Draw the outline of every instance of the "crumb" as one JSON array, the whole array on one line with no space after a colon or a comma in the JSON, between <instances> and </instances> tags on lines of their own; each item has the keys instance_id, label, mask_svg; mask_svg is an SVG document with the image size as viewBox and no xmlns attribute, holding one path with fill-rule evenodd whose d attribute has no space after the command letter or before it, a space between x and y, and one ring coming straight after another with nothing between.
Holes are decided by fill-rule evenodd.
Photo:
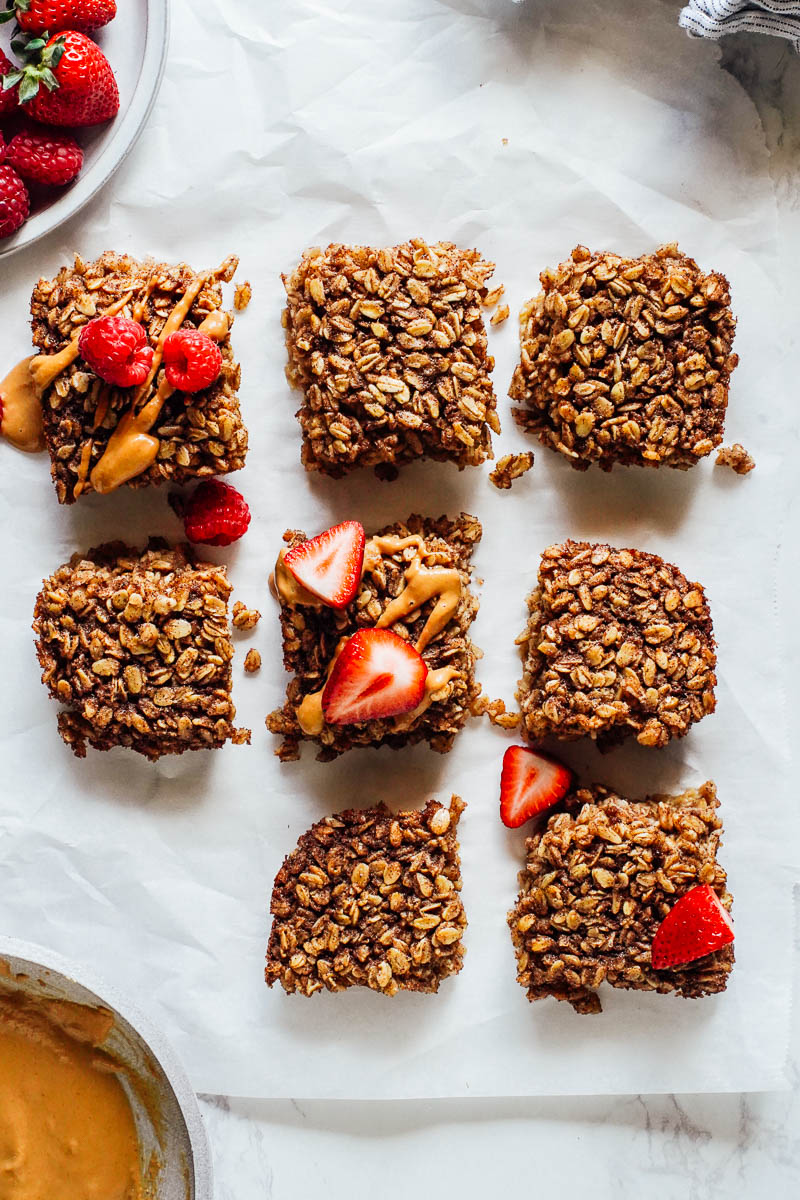
<instances>
[{"instance_id":1,"label":"crumb","mask_svg":"<svg viewBox=\"0 0 800 1200\"><path fill-rule=\"evenodd\" d=\"M529 451L515 454L509 454L501 457L493 471L489 474L489 478L495 487L501 490L509 490L514 480L520 477L532 468L534 461L534 453Z\"/></svg>"},{"instance_id":2,"label":"crumb","mask_svg":"<svg viewBox=\"0 0 800 1200\"><path fill-rule=\"evenodd\" d=\"M235 731L231 739L234 745L251 745L252 732L250 729L240 728Z\"/></svg>"},{"instance_id":3,"label":"crumb","mask_svg":"<svg viewBox=\"0 0 800 1200\"><path fill-rule=\"evenodd\" d=\"M260 652L255 649L250 649L247 654L244 661L244 670L248 673L256 673L260 668L262 663Z\"/></svg>"},{"instance_id":4,"label":"crumb","mask_svg":"<svg viewBox=\"0 0 800 1200\"><path fill-rule=\"evenodd\" d=\"M232 622L235 628L241 631L251 630L257 625L261 615L258 610L249 608L240 601L236 601L233 606L233 611Z\"/></svg>"},{"instance_id":5,"label":"crumb","mask_svg":"<svg viewBox=\"0 0 800 1200\"><path fill-rule=\"evenodd\" d=\"M509 306L506 303L497 309L490 319L490 323L492 326L496 326L507 320L510 314Z\"/></svg>"},{"instance_id":6,"label":"crumb","mask_svg":"<svg viewBox=\"0 0 800 1200\"><path fill-rule=\"evenodd\" d=\"M517 728L521 720L521 713L507 711L504 701L500 699L490 700L485 694L481 694L471 706L471 711L474 716L487 716L492 723L502 728L509 729Z\"/></svg>"},{"instance_id":7,"label":"crumb","mask_svg":"<svg viewBox=\"0 0 800 1200\"><path fill-rule=\"evenodd\" d=\"M508 145L509 139L505 137L501 139L503 146Z\"/></svg>"},{"instance_id":8,"label":"crumb","mask_svg":"<svg viewBox=\"0 0 800 1200\"><path fill-rule=\"evenodd\" d=\"M723 446L718 450L715 466L727 466L740 475L745 475L754 469L756 465L753 458L740 443L734 443L731 447Z\"/></svg>"},{"instance_id":9,"label":"crumb","mask_svg":"<svg viewBox=\"0 0 800 1200\"><path fill-rule=\"evenodd\" d=\"M502 284L487 292L487 293L483 301L483 306L489 308L494 308L498 303L504 294L505 288Z\"/></svg>"},{"instance_id":10,"label":"crumb","mask_svg":"<svg viewBox=\"0 0 800 1200\"><path fill-rule=\"evenodd\" d=\"M252 286L248 280L243 283L236 285L234 296L234 306L237 311L242 312L246 310L252 298Z\"/></svg>"}]
</instances>

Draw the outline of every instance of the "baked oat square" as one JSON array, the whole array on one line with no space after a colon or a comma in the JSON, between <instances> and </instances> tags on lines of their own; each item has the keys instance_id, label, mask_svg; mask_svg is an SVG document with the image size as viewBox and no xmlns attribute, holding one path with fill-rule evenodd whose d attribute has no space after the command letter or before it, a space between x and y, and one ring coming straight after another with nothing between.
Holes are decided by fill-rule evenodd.
<instances>
[{"instance_id":1,"label":"baked oat square","mask_svg":"<svg viewBox=\"0 0 800 1200\"><path fill-rule=\"evenodd\" d=\"M725 871L716 860L722 831L715 785L711 781L676 796L656 796L632 802L603 787L583 788L564 801L568 809L550 817L545 829L526 840L527 865L520 875L520 894L508 920L517 957L519 981L531 1002L547 996L568 1001L579 1014L602 1011L596 989L605 981L614 987L698 997L724 991L735 958L732 944L683 966L655 971L651 964L651 945L659 925L678 900L692 888L703 883L711 887L727 910L732 906Z\"/></svg>"},{"instance_id":2,"label":"baked oat square","mask_svg":"<svg viewBox=\"0 0 800 1200\"><path fill-rule=\"evenodd\" d=\"M239 261L231 256L219 268L197 273L185 264L170 265L108 252L92 263L78 258L53 279L39 279L31 299L33 342L39 353L31 364L31 373L42 402L44 433L59 503L69 504L91 491L107 492L118 486L142 487L167 481L178 484L242 469L249 441L239 408L240 368L233 355L230 338L233 315L222 309L221 283L231 279ZM160 365L160 340L175 328L201 328L218 343L223 358L222 372L212 387L190 394L166 390L161 371L141 396L136 388L115 388L97 377L79 355L77 340L82 326L95 317L117 314L142 322ZM128 414L141 416L147 406L146 432L158 439L156 459L129 478L117 451L106 453L110 440Z\"/></svg>"},{"instance_id":3,"label":"baked oat square","mask_svg":"<svg viewBox=\"0 0 800 1200\"><path fill-rule=\"evenodd\" d=\"M494 265L482 260L477 251L415 239L389 249L335 244L307 251L294 271L284 279L288 299L284 317L288 356L287 381L304 394L298 416L302 431L302 462L307 469L338 477L358 467L373 467L382 478L395 478L397 466L422 458L454 462L460 469L492 458L491 433L500 430L490 373L495 362L488 352L482 306Z\"/></svg>"},{"instance_id":4,"label":"baked oat square","mask_svg":"<svg viewBox=\"0 0 800 1200\"><path fill-rule=\"evenodd\" d=\"M618 549L602 544L569 541L548 547L542 555L537 586L528 599L529 621L521 639L524 672L517 694L522 711L522 728L532 741L551 735L565 739L589 736L608 746L634 735L641 745L658 747L686 734L690 726L715 709L716 655L711 618L703 587L688 581L679 569L653 554L634 549Z\"/></svg>"},{"instance_id":5,"label":"baked oat square","mask_svg":"<svg viewBox=\"0 0 800 1200\"><path fill-rule=\"evenodd\" d=\"M231 699L231 644L227 602L231 591L224 567L193 560L187 547L170 548L154 541L143 554L116 542L76 556L45 581L36 601L33 626L42 678L52 697L65 706L57 718L60 736L79 758L85 756L87 743L98 751L124 745L154 761L161 756L249 740L249 731L234 729L235 709Z\"/></svg>"},{"instance_id":6,"label":"baked oat square","mask_svg":"<svg viewBox=\"0 0 800 1200\"><path fill-rule=\"evenodd\" d=\"M477 518L463 513L456 520L423 518L417 515L379 530L367 543L364 574L355 600L343 610L306 602L296 592L281 565L287 549L305 540L303 531L288 531L271 583L279 601L285 668L294 675L288 686L286 703L267 717L268 730L284 739L277 753L285 761L298 758L300 741L311 740L321 749L316 757L325 762L354 747L387 745L396 748L424 741L443 754L451 749L456 733L463 727L481 688L475 681L476 651L468 632L480 604L470 589L472 552L483 531ZM390 628L418 648L429 670L424 708L404 716L337 726L324 722L320 698L339 644L358 630L375 627L400 595L408 595L409 578L420 575L433 585L428 597L404 619L392 619ZM455 597L443 627L435 632L430 620L445 588Z\"/></svg>"},{"instance_id":7,"label":"baked oat square","mask_svg":"<svg viewBox=\"0 0 800 1200\"><path fill-rule=\"evenodd\" d=\"M448 808L431 798L423 810L393 813L382 804L365 810L348 810L315 823L284 862L276 878L271 903L272 924L267 955L266 980L270 987L278 981L286 992L310 996L324 988L334 992L361 985L393 997L399 990L436 993L443 978L461 971L465 951L462 940L467 921L460 896L461 880L457 826L465 804L454 794Z\"/></svg>"},{"instance_id":8,"label":"baked oat square","mask_svg":"<svg viewBox=\"0 0 800 1200\"><path fill-rule=\"evenodd\" d=\"M592 461L609 471L615 463L688 469L722 442L730 376L739 359L732 351L735 327L727 278L716 272L705 273L673 244L634 259L577 246L568 260L540 275L543 292L526 304L520 314L521 361L514 373L509 395L522 406L514 414L521 426L537 434L541 442L565 455L573 467L584 471Z\"/></svg>"}]
</instances>

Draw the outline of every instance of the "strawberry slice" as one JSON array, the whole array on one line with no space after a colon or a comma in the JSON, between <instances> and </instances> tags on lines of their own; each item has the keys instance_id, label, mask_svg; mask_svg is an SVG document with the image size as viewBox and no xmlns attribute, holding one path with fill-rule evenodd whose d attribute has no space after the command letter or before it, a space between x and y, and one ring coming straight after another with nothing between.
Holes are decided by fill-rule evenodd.
<instances>
[{"instance_id":1,"label":"strawberry slice","mask_svg":"<svg viewBox=\"0 0 800 1200\"><path fill-rule=\"evenodd\" d=\"M392 717L413 711L423 700L428 669L419 652L395 633L386 629L368 628L360 630L348 640L338 657L323 692L322 705L325 720L332 724L348 724Z\"/></svg>"},{"instance_id":2,"label":"strawberry slice","mask_svg":"<svg viewBox=\"0 0 800 1200\"><path fill-rule=\"evenodd\" d=\"M574 775L565 765L554 759L520 746L510 746L503 756L500 791L500 818L508 828L517 828L539 813L557 804L571 788Z\"/></svg>"},{"instance_id":3,"label":"strawberry slice","mask_svg":"<svg viewBox=\"0 0 800 1200\"><path fill-rule=\"evenodd\" d=\"M651 952L652 967L657 971L691 962L721 948L734 940L733 925L729 914L711 887L707 885L699 885L691 889L680 898L661 923L654 937Z\"/></svg>"},{"instance_id":4,"label":"strawberry slice","mask_svg":"<svg viewBox=\"0 0 800 1200\"><path fill-rule=\"evenodd\" d=\"M298 544L287 552L284 558L284 564L298 582L314 595L332 607L339 609L346 607L355 597L361 581L365 546L365 534L363 526L358 521L347 521L331 528L311 539Z\"/></svg>"}]
</instances>

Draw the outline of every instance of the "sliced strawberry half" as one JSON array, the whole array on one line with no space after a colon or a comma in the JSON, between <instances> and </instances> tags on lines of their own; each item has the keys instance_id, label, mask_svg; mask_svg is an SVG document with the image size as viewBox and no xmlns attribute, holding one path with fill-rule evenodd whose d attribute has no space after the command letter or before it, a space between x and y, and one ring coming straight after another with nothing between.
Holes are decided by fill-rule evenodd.
<instances>
[{"instance_id":1,"label":"sliced strawberry half","mask_svg":"<svg viewBox=\"0 0 800 1200\"><path fill-rule=\"evenodd\" d=\"M362 573L365 545L365 530L358 521L347 521L331 528L311 539L298 544L287 552L284 558L284 564L298 582L313 594L333 608L344 608L354 599L359 587Z\"/></svg>"},{"instance_id":2,"label":"sliced strawberry half","mask_svg":"<svg viewBox=\"0 0 800 1200\"><path fill-rule=\"evenodd\" d=\"M500 813L502 822L509 828L517 828L539 813L555 805L565 796L572 786L573 774L565 765L554 759L520 746L511 746L505 752L502 766L500 792Z\"/></svg>"},{"instance_id":3,"label":"sliced strawberry half","mask_svg":"<svg viewBox=\"0 0 800 1200\"><path fill-rule=\"evenodd\" d=\"M652 968L661 970L691 962L721 948L734 940L733 924L729 914L712 888L707 885L699 885L686 892L677 902L661 923L654 937L651 950Z\"/></svg>"},{"instance_id":4,"label":"sliced strawberry half","mask_svg":"<svg viewBox=\"0 0 800 1200\"><path fill-rule=\"evenodd\" d=\"M425 662L415 648L390 630L370 628L360 630L348 640L337 659L322 695L322 706L325 720L332 724L351 724L392 717L413 711L423 701L428 670Z\"/></svg>"}]
</instances>

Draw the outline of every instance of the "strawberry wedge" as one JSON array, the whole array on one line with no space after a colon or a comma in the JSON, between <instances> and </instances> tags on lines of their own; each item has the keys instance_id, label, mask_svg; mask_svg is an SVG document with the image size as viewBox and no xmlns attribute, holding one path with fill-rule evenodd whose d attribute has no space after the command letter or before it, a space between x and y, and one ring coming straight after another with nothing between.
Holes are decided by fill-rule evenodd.
<instances>
[{"instance_id":1,"label":"strawberry wedge","mask_svg":"<svg viewBox=\"0 0 800 1200\"><path fill-rule=\"evenodd\" d=\"M347 521L331 528L311 539L298 544L288 551L284 558L284 565L301 585L329 606L340 609L351 603L357 593L362 575L365 545L364 527L358 521Z\"/></svg>"},{"instance_id":2,"label":"strawberry wedge","mask_svg":"<svg viewBox=\"0 0 800 1200\"><path fill-rule=\"evenodd\" d=\"M573 781L573 774L566 766L554 759L520 746L511 746L505 752L502 766L500 796L500 818L508 828L517 828L539 813L557 804L569 791Z\"/></svg>"},{"instance_id":3,"label":"strawberry wedge","mask_svg":"<svg viewBox=\"0 0 800 1200\"><path fill-rule=\"evenodd\" d=\"M369 628L360 630L347 641L336 661L322 695L322 707L325 720L332 724L351 724L392 717L413 711L423 701L428 670L424 661L416 649L390 630Z\"/></svg>"},{"instance_id":4,"label":"strawberry wedge","mask_svg":"<svg viewBox=\"0 0 800 1200\"><path fill-rule=\"evenodd\" d=\"M711 887L707 885L700 885L691 889L680 898L661 923L654 937L651 950L651 963L655 970L666 969L688 963L720 949L734 940L733 925L730 916Z\"/></svg>"}]
</instances>

